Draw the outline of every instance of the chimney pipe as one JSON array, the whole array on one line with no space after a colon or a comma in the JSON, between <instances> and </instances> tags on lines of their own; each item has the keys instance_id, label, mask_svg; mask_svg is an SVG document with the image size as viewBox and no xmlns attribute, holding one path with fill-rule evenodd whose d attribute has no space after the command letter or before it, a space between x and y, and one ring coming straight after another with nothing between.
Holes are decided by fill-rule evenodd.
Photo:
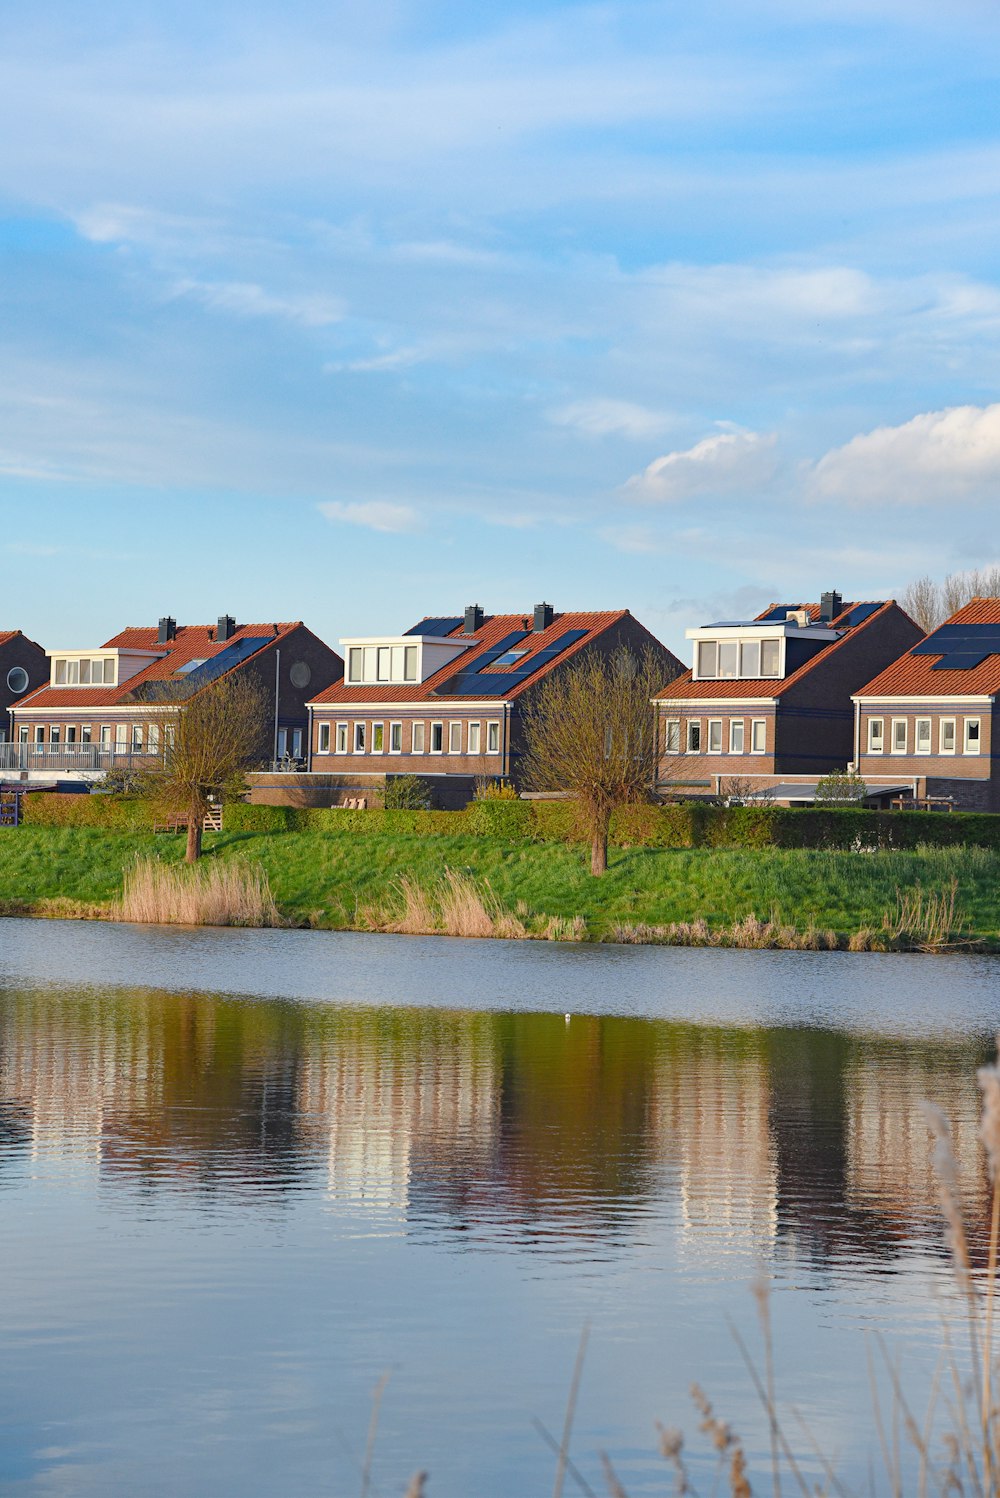
<instances>
[{"instance_id":1,"label":"chimney pipe","mask_svg":"<svg viewBox=\"0 0 1000 1498\"><path fill-rule=\"evenodd\" d=\"M477 604L466 606L464 613L464 627L463 634L472 635L483 626L484 615L482 607Z\"/></svg>"},{"instance_id":2,"label":"chimney pipe","mask_svg":"<svg viewBox=\"0 0 1000 1498\"><path fill-rule=\"evenodd\" d=\"M543 602L535 606L533 618L533 632L541 632L550 626L554 618L554 609L550 604Z\"/></svg>"},{"instance_id":3,"label":"chimney pipe","mask_svg":"<svg viewBox=\"0 0 1000 1498\"><path fill-rule=\"evenodd\" d=\"M229 640L235 632L237 626L235 619L231 616L226 615L218 617L216 635L216 642L224 642Z\"/></svg>"},{"instance_id":4,"label":"chimney pipe","mask_svg":"<svg viewBox=\"0 0 1000 1498\"><path fill-rule=\"evenodd\" d=\"M168 616L159 618L158 627L157 643L163 645L175 639L177 626L175 618Z\"/></svg>"},{"instance_id":5,"label":"chimney pipe","mask_svg":"<svg viewBox=\"0 0 1000 1498\"><path fill-rule=\"evenodd\" d=\"M819 620L823 623L829 623L843 611L843 601L841 596L836 590L821 594Z\"/></svg>"}]
</instances>

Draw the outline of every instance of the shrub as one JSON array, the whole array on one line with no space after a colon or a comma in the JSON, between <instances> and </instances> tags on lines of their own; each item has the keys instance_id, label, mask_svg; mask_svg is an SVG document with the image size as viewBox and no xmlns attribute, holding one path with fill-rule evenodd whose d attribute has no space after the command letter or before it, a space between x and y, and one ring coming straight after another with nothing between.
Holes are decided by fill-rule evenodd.
<instances>
[{"instance_id":1,"label":"shrub","mask_svg":"<svg viewBox=\"0 0 1000 1498\"><path fill-rule=\"evenodd\" d=\"M498 787L496 791L477 796L467 809L466 813L469 829L474 835L520 840L530 838L534 832L532 803L510 794L508 788Z\"/></svg>"},{"instance_id":2,"label":"shrub","mask_svg":"<svg viewBox=\"0 0 1000 1498\"><path fill-rule=\"evenodd\" d=\"M386 810L429 810L431 803L431 794L427 783L417 775L411 774L387 776L382 804Z\"/></svg>"},{"instance_id":3,"label":"shrub","mask_svg":"<svg viewBox=\"0 0 1000 1498\"><path fill-rule=\"evenodd\" d=\"M152 810L149 802L141 796L71 794L38 792L25 795L22 799L21 817L25 825L52 827L87 827L109 831L150 833L152 829Z\"/></svg>"}]
</instances>

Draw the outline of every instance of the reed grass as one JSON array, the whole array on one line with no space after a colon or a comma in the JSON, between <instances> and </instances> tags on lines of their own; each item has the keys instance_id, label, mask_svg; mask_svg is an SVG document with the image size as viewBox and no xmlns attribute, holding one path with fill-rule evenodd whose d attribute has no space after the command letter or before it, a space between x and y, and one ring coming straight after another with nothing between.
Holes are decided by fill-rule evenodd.
<instances>
[{"instance_id":1,"label":"reed grass","mask_svg":"<svg viewBox=\"0 0 1000 1498\"><path fill-rule=\"evenodd\" d=\"M139 858L124 874L122 895L109 908L110 919L136 923L257 927L279 926L282 922L265 874L261 867L234 860L219 862L213 860L192 866L160 863L151 858Z\"/></svg>"},{"instance_id":2,"label":"reed grass","mask_svg":"<svg viewBox=\"0 0 1000 1498\"><path fill-rule=\"evenodd\" d=\"M530 938L558 941L579 941L587 938L586 924L582 919L551 916L533 917L522 901L513 913L501 901L488 881L477 881L466 872L447 868L441 878L428 884L403 874L391 887L386 901L358 908L358 921L366 929L402 934L438 934L469 938L521 939Z\"/></svg>"}]
</instances>

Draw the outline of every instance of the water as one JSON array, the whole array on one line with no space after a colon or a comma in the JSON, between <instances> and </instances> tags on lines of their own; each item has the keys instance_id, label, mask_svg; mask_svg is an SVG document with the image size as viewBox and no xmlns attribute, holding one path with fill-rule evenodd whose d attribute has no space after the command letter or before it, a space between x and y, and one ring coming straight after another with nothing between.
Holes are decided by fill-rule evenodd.
<instances>
[{"instance_id":1,"label":"water","mask_svg":"<svg viewBox=\"0 0 1000 1498\"><path fill-rule=\"evenodd\" d=\"M954 1121L969 1216L980 1239L986 1191L976 1134L975 1066L988 1056L1000 1015L1000 967L994 959L574 947L288 932L185 931L4 920L0 932L0 1493L19 1495L336 1495L357 1493L374 1385L388 1372L375 1447L372 1494L400 1494L415 1468L430 1470L429 1498L550 1493L554 1464L533 1421L558 1431L581 1327L591 1326L573 1450L585 1478L603 1492L598 1451L608 1449L631 1496L669 1490L669 1477L655 1450L655 1420L696 1429L687 1386L697 1378L763 1461L767 1434L726 1318L758 1346L751 1283L761 1267L772 1277L780 1383L845 1476L863 1486L875 1447L863 1334L882 1331L921 1401L951 1293L919 1099L938 1099Z\"/></svg>"}]
</instances>

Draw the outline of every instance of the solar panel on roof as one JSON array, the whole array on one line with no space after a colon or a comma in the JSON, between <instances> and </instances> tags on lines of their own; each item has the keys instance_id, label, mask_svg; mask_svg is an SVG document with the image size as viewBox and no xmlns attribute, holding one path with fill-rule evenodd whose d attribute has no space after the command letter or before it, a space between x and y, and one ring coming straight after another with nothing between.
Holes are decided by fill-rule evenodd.
<instances>
[{"instance_id":1,"label":"solar panel on roof","mask_svg":"<svg viewBox=\"0 0 1000 1498\"><path fill-rule=\"evenodd\" d=\"M766 622L783 622L789 612L798 606L789 604L791 605L778 605L772 609L755 622L761 623Z\"/></svg>"},{"instance_id":2,"label":"solar panel on roof","mask_svg":"<svg viewBox=\"0 0 1000 1498\"><path fill-rule=\"evenodd\" d=\"M446 683L440 690L456 695L500 696L532 676L588 633L585 628L566 632L516 670L495 671L481 674L478 670L466 672Z\"/></svg>"},{"instance_id":3,"label":"solar panel on roof","mask_svg":"<svg viewBox=\"0 0 1000 1498\"><path fill-rule=\"evenodd\" d=\"M996 652L985 652L973 653L957 652L943 656L940 660L933 662L931 666L931 670L966 670L974 668L989 658L989 655Z\"/></svg>"},{"instance_id":4,"label":"solar panel on roof","mask_svg":"<svg viewBox=\"0 0 1000 1498\"><path fill-rule=\"evenodd\" d=\"M423 635L435 637L443 637L449 635L455 629L464 622L464 616L457 616L453 617L435 617L424 620L405 631L405 635Z\"/></svg>"},{"instance_id":5,"label":"solar panel on roof","mask_svg":"<svg viewBox=\"0 0 1000 1498\"><path fill-rule=\"evenodd\" d=\"M1000 623L978 624L955 623L941 626L913 649L913 655L938 655L957 652L972 653L979 651L989 655L1000 653Z\"/></svg>"},{"instance_id":6,"label":"solar panel on roof","mask_svg":"<svg viewBox=\"0 0 1000 1498\"><path fill-rule=\"evenodd\" d=\"M247 636L233 642L217 655L208 659L186 675L185 682L195 689L199 689L213 681L233 667L239 664L265 645L271 643L275 636Z\"/></svg>"},{"instance_id":7,"label":"solar panel on roof","mask_svg":"<svg viewBox=\"0 0 1000 1498\"><path fill-rule=\"evenodd\" d=\"M844 616L837 620L837 628L854 628L868 618L883 605L879 602L870 602L856 605Z\"/></svg>"},{"instance_id":8,"label":"solar panel on roof","mask_svg":"<svg viewBox=\"0 0 1000 1498\"><path fill-rule=\"evenodd\" d=\"M527 631L519 630L510 633L483 652L458 675L444 682L436 689L438 694L463 695L478 688L479 673L526 637ZM496 679L509 683L510 677L505 675Z\"/></svg>"},{"instance_id":9,"label":"solar panel on roof","mask_svg":"<svg viewBox=\"0 0 1000 1498\"><path fill-rule=\"evenodd\" d=\"M534 674L588 633L586 629L569 630L556 639L552 644L532 658L516 671L509 674L522 680Z\"/></svg>"}]
</instances>

